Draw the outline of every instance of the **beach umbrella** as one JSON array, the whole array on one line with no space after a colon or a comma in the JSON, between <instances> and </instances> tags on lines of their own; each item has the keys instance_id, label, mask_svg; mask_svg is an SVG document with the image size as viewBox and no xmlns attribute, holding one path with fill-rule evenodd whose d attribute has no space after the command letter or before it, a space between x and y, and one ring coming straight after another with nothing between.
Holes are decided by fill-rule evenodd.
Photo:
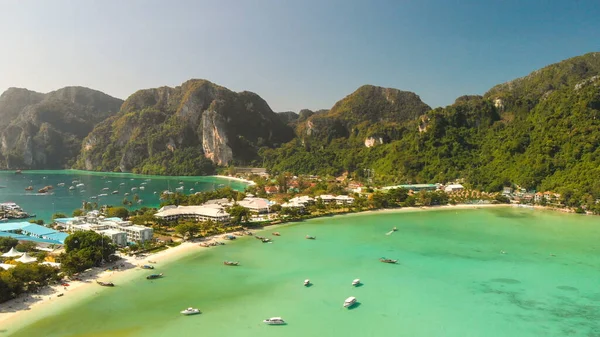
<instances>
[{"instance_id":1,"label":"beach umbrella","mask_svg":"<svg viewBox=\"0 0 600 337\"><path fill-rule=\"evenodd\" d=\"M22 252L18 252L13 246L7 253L2 254L2 257L13 257L22 256L23 254Z\"/></svg>"},{"instance_id":2,"label":"beach umbrella","mask_svg":"<svg viewBox=\"0 0 600 337\"><path fill-rule=\"evenodd\" d=\"M37 261L37 259L28 255L26 252L24 255L19 258L15 260L15 261L23 263L29 263Z\"/></svg>"}]
</instances>

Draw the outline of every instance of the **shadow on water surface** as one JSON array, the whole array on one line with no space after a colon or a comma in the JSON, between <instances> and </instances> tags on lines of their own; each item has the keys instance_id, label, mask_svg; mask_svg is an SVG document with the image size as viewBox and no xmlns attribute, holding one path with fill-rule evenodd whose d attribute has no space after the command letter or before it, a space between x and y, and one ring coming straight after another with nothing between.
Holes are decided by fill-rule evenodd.
<instances>
[{"instance_id":1,"label":"shadow on water surface","mask_svg":"<svg viewBox=\"0 0 600 337\"><path fill-rule=\"evenodd\" d=\"M351 306L346 309L351 310L352 310L356 309L362 305L361 302L357 302Z\"/></svg>"}]
</instances>

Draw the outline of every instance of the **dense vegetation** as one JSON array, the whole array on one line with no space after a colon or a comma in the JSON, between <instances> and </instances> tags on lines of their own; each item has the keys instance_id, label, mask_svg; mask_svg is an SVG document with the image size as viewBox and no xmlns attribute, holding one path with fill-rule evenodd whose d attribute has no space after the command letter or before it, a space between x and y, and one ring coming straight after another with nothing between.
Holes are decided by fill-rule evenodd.
<instances>
[{"instance_id":1,"label":"dense vegetation","mask_svg":"<svg viewBox=\"0 0 600 337\"><path fill-rule=\"evenodd\" d=\"M15 267L7 270L0 269L0 303L16 297L20 294L27 292L35 291L40 288L60 279L58 275L58 269L50 266L34 263L28 264L18 263Z\"/></svg>"},{"instance_id":2,"label":"dense vegetation","mask_svg":"<svg viewBox=\"0 0 600 337\"><path fill-rule=\"evenodd\" d=\"M568 205L585 205L591 209L597 208L596 200L600 198L600 119L600 53L593 53L552 65L521 79L494 88L484 96L464 96L448 107L435 109L415 119L393 124L388 123L358 124L351 133L330 132L336 136L328 138L299 138L276 149L264 149L262 153L266 166L273 172L290 172L294 174L324 174L337 175L348 170L354 177L361 178L375 170L375 181L405 183L446 182L462 178L472 187L488 191L499 191L504 186L518 185L530 190L551 190L562 194L562 201ZM351 96L335 106L361 106L365 96ZM368 137L379 137L382 143L369 148L362 143ZM377 111L386 116L377 103L375 110L364 112L375 122L378 118ZM350 119L358 114L354 110Z\"/></svg>"},{"instance_id":3,"label":"dense vegetation","mask_svg":"<svg viewBox=\"0 0 600 337\"><path fill-rule=\"evenodd\" d=\"M118 115L101 123L85 140L76 167L89 170L118 171L130 171L135 173L175 175L205 175L214 173L216 165L239 164L248 165L258 159L258 148L276 146L292 139L293 133L258 95L248 92L237 93L204 80L191 80L175 88L164 87L136 92L125 101Z\"/></svg>"},{"instance_id":4,"label":"dense vegetation","mask_svg":"<svg viewBox=\"0 0 600 337\"><path fill-rule=\"evenodd\" d=\"M24 89L10 88L0 96L0 135L2 139L2 146L0 150L0 165L6 168L42 168L46 169L70 167L79 152L82 140L94 127L98 123L118 111L122 101L97 91L80 87L68 87L46 94L42 94Z\"/></svg>"},{"instance_id":5,"label":"dense vegetation","mask_svg":"<svg viewBox=\"0 0 600 337\"><path fill-rule=\"evenodd\" d=\"M89 268L96 266L101 266L102 263L112 261L114 257L113 255L116 249L112 243L111 239L107 237L92 231L78 231L68 236L65 241L65 253L60 255L61 269L69 275L81 272Z\"/></svg>"}]
</instances>

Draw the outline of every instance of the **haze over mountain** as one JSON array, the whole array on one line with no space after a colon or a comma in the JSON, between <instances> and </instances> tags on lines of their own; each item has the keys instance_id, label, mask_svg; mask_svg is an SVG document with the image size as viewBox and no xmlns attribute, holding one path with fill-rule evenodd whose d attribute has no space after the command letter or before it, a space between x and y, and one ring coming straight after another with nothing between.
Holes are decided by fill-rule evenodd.
<instances>
[{"instance_id":1,"label":"haze over mountain","mask_svg":"<svg viewBox=\"0 0 600 337\"><path fill-rule=\"evenodd\" d=\"M82 139L93 129L95 125L118 111L123 101L107 95L98 91L81 87L67 87L45 94L30 91L26 89L10 88L0 96L0 165L5 168L44 168L48 169L68 167L73 164L73 159L78 154Z\"/></svg>"}]
</instances>

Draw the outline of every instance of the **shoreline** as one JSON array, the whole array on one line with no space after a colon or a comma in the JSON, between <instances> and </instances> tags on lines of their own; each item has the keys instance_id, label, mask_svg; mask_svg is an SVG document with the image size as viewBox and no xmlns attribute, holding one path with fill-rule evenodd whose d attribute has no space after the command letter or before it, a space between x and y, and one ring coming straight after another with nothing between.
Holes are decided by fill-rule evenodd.
<instances>
[{"instance_id":1,"label":"shoreline","mask_svg":"<svg viewBox=\"0 0 600 337\"><path fill-rule=\"evenodd\" d=\"M15 332L27 325L57 313L78 303L109 290L96 284L96 281L113 282L118 286L126 283L153 271L140 268L141 265L148 264L150 260L157 263L152 265L159 270L162 265L171 263L192 253L199 252L207 249L199 245L200 242L206 242L222 240L223 233L202 239L196 239L192 241L184 242L178 246L169 248L165 250L139 258L135 256L126 256L115 262L102 267L94 267L80 274L82 281L68 281L69 286L65 288L61 285L53 285L45 287L37 293L29 293L23 294L16 298L2 303L0 311L0 332L9 333ZM123 269L111 270L115 266L120 266L125 265ZM63 296L57 297L61 292Z\"/></svg>"},{"instance_id":2,"label":"shoreline","mask_svg":"<svg viewBox=\"0 0 600 337\"><path fill-rule=\"evenodd\" d=\"M208 177L219 178L229 180L236 181L248 184L249 186L256 185L256 184L254 181L242 178L235 177L231 176L221 175L211 175L209 176L205 176Z\"/></svg>"},{"instance_id":3,"label":"shoreline","mask_svg":"<svg viewBox=\"0 0 600 337\"><path fill-rule=\"evenodd\" d=\"M224 234L218 234L207 238L184 242L181 245L139 258L132 256L125 257L110 266L125 264L125 269L106 271L109 266L101 267L95 267L90 271L84 272L86 278L82 281L69 282L70 285L66 291L61 285L48 286L41 290L39 294L24 294L17 298L3 303L0 312L0 331L9 332L5 327L10 326L13 333L26 325L52 315L67 308L108 290L96 284L96 281L113 281L117 285L130 282L147 270L139 268L139 265L148 264L149 259L156 262L155 267L170 263L196 252L207 250L198 243L221 240ZM368 210L357 212L325 215L310 219L296 220L272 225L268 225L261 228L251 228L251 232L264 232L288 225L296 224L306 221L327 217L358 216L415 212L421 212L506 207L516 207L509 204L460 204L452 205L394 208L388 209ZM61 293L65 295L61 297L56 296ZM4 311L7 307L12 311Z\"/></svg>"}]
</instances>

